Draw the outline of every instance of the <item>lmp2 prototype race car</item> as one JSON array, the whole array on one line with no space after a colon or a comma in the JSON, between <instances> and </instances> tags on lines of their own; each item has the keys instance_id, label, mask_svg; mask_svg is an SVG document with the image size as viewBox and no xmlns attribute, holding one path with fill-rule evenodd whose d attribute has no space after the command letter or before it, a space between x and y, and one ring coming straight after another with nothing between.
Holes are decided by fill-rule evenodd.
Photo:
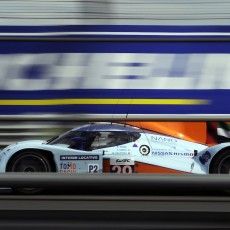
<instances>
[{"instance_id":1,"label":"lmp2 prototype race car","mask_svg":"<svg viewBox=\"0 0 230 230\"><path fill-rule=\"evenodd\" d=\"M230 143L223 143L210 146L206 144L203 144L163 134L125 123L115 123L97 122L75 128L59 136L53 138L47 141L42 140L22 141L11 145L3 149L0 153L0 172L48 172L71 173L183 173L206 174L212 173L225 174L230 172Z\"/></svg>"}]
</instances>

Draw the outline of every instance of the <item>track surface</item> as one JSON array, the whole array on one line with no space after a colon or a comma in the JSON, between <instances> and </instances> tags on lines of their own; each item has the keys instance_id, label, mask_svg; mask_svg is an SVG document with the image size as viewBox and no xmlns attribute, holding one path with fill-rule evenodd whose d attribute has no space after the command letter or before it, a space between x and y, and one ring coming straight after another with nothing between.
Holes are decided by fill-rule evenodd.
<instances>
[{"instance_id":1,"label":"track surface","mask_svg":"<svg viewBox=\"0 0 230 230\"><path fill-rule=\"evenodd\" d=\"M196 211L203 212L230 212L230 197L216 197L212 196L208 197L198 196L131 196L104 196L97 196L67 195L41 195L37 196L13 195L0 195L0 211L7 210L58 210L63 211L67 210L88 211L155 211L179 211L192 212Z\"/></svg>"},{"instance_id":2,"label":"track surface","mask_svg":"<svg viewBox=\"0 0 230 230\"><path fill-rule=\"evenodd\" d=\"M0 195L0 229L18 229L19 227L25 229L120 229L228 229L230 226L230 197L219 197L211 196L209 197L197 196L118 196L68 195L46 195L32 196L12 195Z\"/></svg>"},{"instance_id":3,"label":"track surface","mask_svg":"<svg viewBox=\"0 0 230 230\"><path fill-rule=\"evenodd\" d=\"M15 195L10 189L4 189L0 190L0 229L40 229L44 230L49 229L107 229L189 229L230 229L230 192L230 179L229 175L223 176L214 175L204 176L176 176L170 175L166 176L154 175L128 175L124 176L108 175L87 175L29 174L15 174L12 173L0 175L0 183L2 187L20 187L33 188L34 186L45 188L43 195Z\"/></svg>"}]
</instances>

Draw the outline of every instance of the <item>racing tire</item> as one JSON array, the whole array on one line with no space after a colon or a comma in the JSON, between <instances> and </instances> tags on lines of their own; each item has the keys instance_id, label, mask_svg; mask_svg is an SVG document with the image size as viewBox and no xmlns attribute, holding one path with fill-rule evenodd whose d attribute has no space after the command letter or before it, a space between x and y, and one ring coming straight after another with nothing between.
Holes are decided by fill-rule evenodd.
<instances>
[{"instance_id":1,"label":"racing tire","mask_svg":"<svg viewBox=\"0 0 230 230\"><path fill-rule=\"evenodd\" d=\"M213 160L213 164L212 162L210 169L210 173L215 174L230 174L230 150L228 150L218 154Z\"/></svg>"},{"instance_id":2,"label":"racing tire","mask_svg":"<svg viewBox=\"0 0 230 230\"><path fill-rule=\"evenodd\" d=\"M144 156L146 156L150 153L150 149L149 146L145 145L141 145L139 149L140 153Z\"/></svg>"},{"instance_id":3,"label":"racing tire","mask_svg":"<svg viewBox=\"0 0 230 230\"><path fill-rule=\"evenodd\" d=\"M43 153L35 151L24 151L14 156L10 161L7 166L7 172L26 172L30 173L37 172L52 172L53 168L48 158ZM14 192L21 194L31 195L40 193L45 189L41 188L12 188Z\"/></svg>"}]
</instances>

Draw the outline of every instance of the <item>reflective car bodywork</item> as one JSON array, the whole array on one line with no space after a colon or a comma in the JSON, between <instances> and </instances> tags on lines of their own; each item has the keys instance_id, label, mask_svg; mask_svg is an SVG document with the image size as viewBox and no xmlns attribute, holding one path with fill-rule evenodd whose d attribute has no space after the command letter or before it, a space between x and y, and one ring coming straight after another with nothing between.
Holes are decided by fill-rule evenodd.
<instances>
[{"instance_id":1,"label":"reflective car bodywork","mask_svg":"<svg viewBox=\"0 0 230 230\"><path fill-rule=\"evenodd\" d=\"M59 136L47 141L42 141L38 140L32 141L24 141L16 143L7 147L0 152L0 172L12 171L35 172L43 169L30 166L30 159L23 157L32 152L37 156L41 155L41 165L44 160L42 156L47 156L47 163L53 165L53 171L64 173L185 173L206 174L211 173L211 166L217 155L221 155L223 150L229 149L230 143L224 143L212 146L194 142L151 131L138 127L120 123L95 123L75 128ZM25 161L19 164L21 158Z\"/></svg>"}]
</instances>

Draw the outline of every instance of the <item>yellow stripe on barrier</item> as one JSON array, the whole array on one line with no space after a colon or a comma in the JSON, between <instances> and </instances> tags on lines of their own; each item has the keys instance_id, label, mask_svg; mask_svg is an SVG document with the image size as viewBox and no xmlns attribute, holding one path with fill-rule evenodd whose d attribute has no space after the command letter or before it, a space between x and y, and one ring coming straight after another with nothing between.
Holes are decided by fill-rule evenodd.
<instances>
[{"instance_id":1,"label":"yellow stripe on barrier","mask_svg":"<svg viewBox=\"0 0 230 230\"><path fill-rule=\"evenodd\" d=\"M200 105L211 104L210 100L198 99L42 99L38 100L0 100L0 105L3 106L3 105L8 106L39 106L60 105L80 105L84 104L91 105L105 105L103 104L112 105L118 105L116 104L125 105L131 105L129 104L138 105Z\"/></svg>"}]
</instances>

